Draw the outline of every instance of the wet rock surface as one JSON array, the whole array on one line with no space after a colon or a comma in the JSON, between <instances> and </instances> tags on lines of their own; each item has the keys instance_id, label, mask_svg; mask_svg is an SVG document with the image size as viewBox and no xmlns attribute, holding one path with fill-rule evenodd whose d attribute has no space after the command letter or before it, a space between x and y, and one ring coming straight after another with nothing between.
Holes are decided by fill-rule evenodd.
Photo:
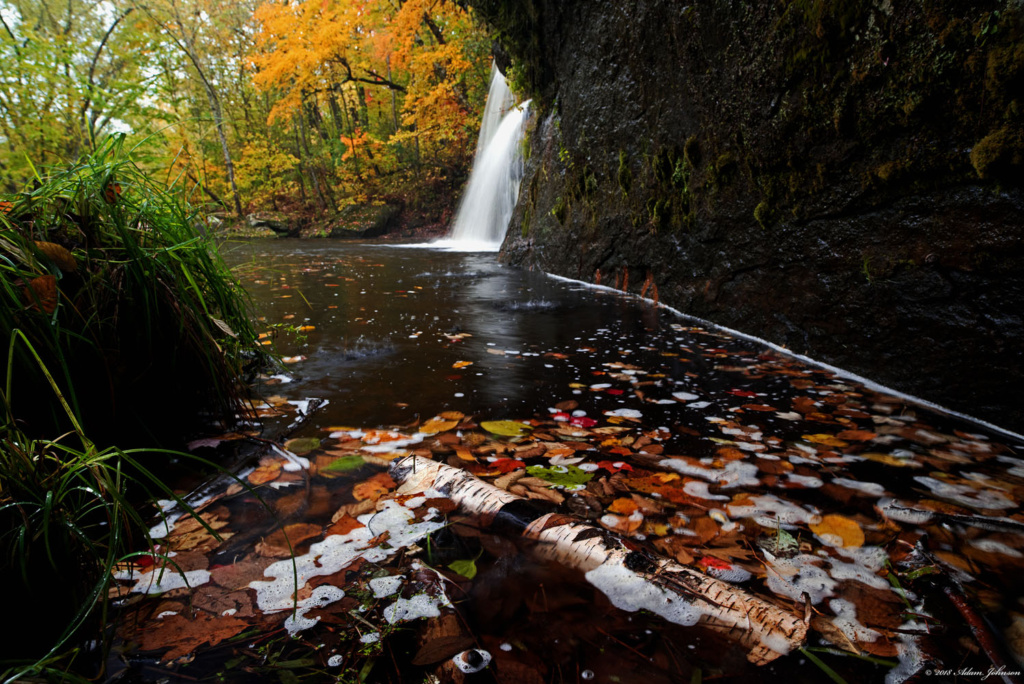
<instances>
[{"instance_id":1,"label":"wet rock surface","mask_svg":"<svg viewBox=\"0 0 1024 684\"><path fill-rule=\"evenodd\" d=\"M502 251L505 261L652 296L689 314L753 334L898 388L1010 428L1024 430L1024 411L1014 395L1024 376L1024 313L1022 152L1020 86L1024 81L1021 8L983 2L966 9L953 3L875 2L741 4L709 0L684 6L666 0L531 2L515 13L500 0L476 0L476 9L501 31L513 65L508 72L542 104L534 118L520 200Z\"/></svg>"}]
</instances>

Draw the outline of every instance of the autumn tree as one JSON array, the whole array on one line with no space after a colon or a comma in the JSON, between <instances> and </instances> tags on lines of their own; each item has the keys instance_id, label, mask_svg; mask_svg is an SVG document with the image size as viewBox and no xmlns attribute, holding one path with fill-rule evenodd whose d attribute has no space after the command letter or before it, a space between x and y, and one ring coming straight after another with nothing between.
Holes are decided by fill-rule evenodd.
<instances>
[{"instance_id":1,"label":"autumn tree","mask_svg":"<svg viewBox=\"0 0 1024 684\"><path fill-rule=\"evenodd\" d=\"M74 0L59 4L44 0L6 0L0 7L0 144L0 167L7 190L17 189L33 174L31 166L54 164L76 159L82 152L95 148L97 141L109 133L130 130L135 123L152 115L144 97L149 82L145 70L145 41L129 8Z\"/></svg>"}]
</instances>

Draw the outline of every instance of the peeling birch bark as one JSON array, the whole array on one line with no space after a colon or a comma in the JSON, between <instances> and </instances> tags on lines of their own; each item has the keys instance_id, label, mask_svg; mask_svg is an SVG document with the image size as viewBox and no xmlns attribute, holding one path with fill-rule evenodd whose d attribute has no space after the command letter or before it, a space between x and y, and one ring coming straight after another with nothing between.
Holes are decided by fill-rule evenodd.
<instances>
[{"instance_id":1,"label":"peeling birch bark","mask_svg":"<svg viewBox=\"0 0 1024 684\"><path fill-rule=\"evenodd\" d=\"M680 625L700 625L723 634L748 649L748 660L757 665L766 664L802 645L806 638L807 620L728 583L712 578L673 561L630 550L618 536L606 530L573 517L554 513L536 514L529 520L522 520L522 510L511 516L521 536L539 542L537 552L541 557L578 569L618 607L625 610L646 609ZM463 470L415 456L408 456L391 462L391 476L401 484L399 491L406 493L434 490L451 499L466 512L479 516L482 524L487 525L504 513L525 504L527 500L486 483Z\"/></svg>"}]
</instances>

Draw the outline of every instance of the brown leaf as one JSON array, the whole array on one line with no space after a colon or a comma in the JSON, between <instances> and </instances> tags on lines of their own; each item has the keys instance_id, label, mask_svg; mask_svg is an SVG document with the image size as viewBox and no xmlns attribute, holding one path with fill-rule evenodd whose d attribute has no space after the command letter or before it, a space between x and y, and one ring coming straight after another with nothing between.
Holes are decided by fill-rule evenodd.
<instances>
[{"instance_id":1,"label":"brown leaf","mask_svg":"<svg viewBox=\"0 0 1024 684\"><path fill-rule=\"evenodd\" d=\"M74 272L77 268L77 263L73 255L64 247L56 243L40 241L35 241L35 245L38 250L44 254L63 272Z\"/></svg>"},{"instance_id":2,"label":"brown leaf","mask_svg":"<svg viewBox=\"0 0 1024 684\"><path fill-rule=\"evenodd\" d=\"M385 472L381 472L354 486L353 489L353 496L358 501L370 500L376 502L381 496L394 489L397 485L391 477Z\"/></svg>"},{"instance_id":3,"label":"brown leaf","mask_svg":"<svg viewBox=\"0 0 1024 684\"><path fill-rule=\"evenodd\" d=\"M241 632L248 626L247 622L231 616L220 616L214 617L201 612L192 621L180 615L172 615L150 623L151 627L137 631L141 650L148 651L168 649L161 659L167 661L187 655L203 644L215 645Z\"/></svg>"},{"instance_id":4,"label":"brown leaf","mask_svg":"<svg viewBox=\"0 0 1024 684\"><path fill-rule=\"evenodd\" d=\"M336 518L328 528L324 531L324 536L335 535L344 535L359 527L363 527L363 524L350 515L346 514L342 514Z\"/></svg>"},{"instance_id":5,"label":"brown leaf","mask_svg":"<svg viewBox=\"0 0 1024 684\"><path fill-rule=\"evenodd\" d=\"M273 462L273 463L259 466L247 476L248 481L254 485L261 485L276 480L279 476L281 472L281 462Z\"/></svg>"},{"instance_id":6,"label":"brown leaf","mask_svg":"<svg viewBox=\"0 0 1024 684\"><path fill-rule=\"evenodd\" d=\"M216 566L210 569L212 581L219 586L229 590L237 590L247 588L250 582L265 579L263 572L271 561L253 556L249 556L230 565Z\"/></svg>"},{"instance_id":7,"label":"brown leaf","mask_svg":"<svg viewBox=\"0 0 1024 684\"><path fill-rule=\"evenodd\" d=\"M40 310L51 315L55 311L57 304L57 284L56 277L52 275L34 277L24 289L24 295L30 309Z\"/></svg>"},{"instance_id":8,"label":"brown leaf","mask_svg":"<svg viewBox=\"0 0 1024 684\"><path fill-rule=\"evenodd\" d=\"M456 654L473 647L474 641L472 637L457 635L436 637L422 645L411 661L413 665L421 666L436 663L450 658Z\"/></svg>"},{"instance_id":9,"label":"brown leaf","mask_svg":"<svg viewBox=\"0 0 1024 684\"><path fill-rule=\"evenodd\" d=\"M371 499L366 499L341 506L332 517L332 523L340 521L346 516L356 518L361 515L375 510L377 502Z\"/></svg>"},{"instance_id":10,"label":"brown leaf","mask_svg":"<svg viewBox=\"0 0 1024 684\"><path fill-rule=\"evenodd\" d=\"M298 553L298 546L308 540L320 536L323 531L322 526L308 523L296 523L287 526L270 534L257 544L255 550L259 555L278 558L291 556L293 552Z\"/></svg>"},{"instance_id":11,"label":"brown leaf","mask_svg":"<svg viewBox=\"0 0 1024 684\"><path fill-rule=\"evenodd\" d=\"M700 544L706 544L714 538L720 533L720 529L717 523L709 517L700 517L693 521L691 527L696 534Z\"/></svg>"},{"instance_id":12,"label":"brown leaf","mask_svg":"<svg viewBox=\"0 0 1024 684\"><path fill-rule=\"evenodd\" d=\"M231 615L239 618L255 616L252 601L247 591L238 591L226 592L219 586L208 584L197 589L192 595L192 605L220 616L227 611L232 611Z\"/></svg>"},{"instance_id":13,"label":"brown leaf","mask_svg":"<svg viewBox=\"0 0 1024 684\"><path fill-rule=\"evenodd\" d=\"M852 429L842 431L837 434L836 437L842 440L855 441L868 441L877 437L877 433L866 430Z\"/></svg>"}]
</instances>

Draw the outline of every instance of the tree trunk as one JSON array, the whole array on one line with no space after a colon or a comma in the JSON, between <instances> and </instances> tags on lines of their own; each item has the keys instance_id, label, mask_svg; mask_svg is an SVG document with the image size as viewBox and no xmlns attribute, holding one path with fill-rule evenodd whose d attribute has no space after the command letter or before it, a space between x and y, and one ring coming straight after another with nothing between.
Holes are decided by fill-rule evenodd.
<instances>
[{"instance_id":1,"label":"tree trunk","mask_svg":"<svg viewBox=\"0 0 1024 684\"><path fill-rule=\"evenodd\" d=\"M444 493L466 511L480 517L481 524L501 523L538 542L537 553L543 557L585 572L588 580L608 596L616 606L628 610L647 609L677 624L688 625L699 624L722 634L748 649L748 660L757 665L764 665L802 645L806 640L807 620L722 581L715 579L672 561L631 550L614 534L571 516L537 512L526 500L480 480L463 470L416 456L408 456L391 462L391 476L401 484L399 491L405 493L435 490Z\"/></svg>"}]
</instances>

